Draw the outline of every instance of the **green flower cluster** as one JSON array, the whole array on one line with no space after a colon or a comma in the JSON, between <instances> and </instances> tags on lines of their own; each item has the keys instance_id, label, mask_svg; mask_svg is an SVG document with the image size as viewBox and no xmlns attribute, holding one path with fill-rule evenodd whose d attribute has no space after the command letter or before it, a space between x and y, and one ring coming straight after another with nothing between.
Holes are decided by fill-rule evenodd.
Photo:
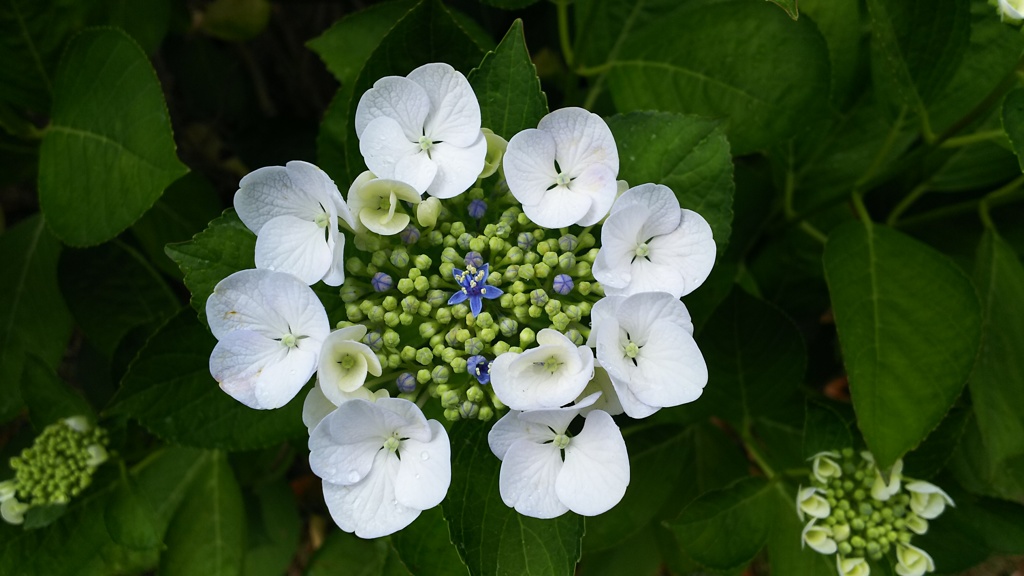
<instances>
[{"instance_id":1,"label":"green flower cluster","mask_svg":"<svg viewBox=\"0 0 1024 576\"><path fill-rule=\"evenodd\" d=\"M338 328L360 323L368 328L363 341L378 355L384 374L365 383L370 390L394 383L402 396L414 400L424 393L439 399L449 420L476 418L489 421L503 405L490 391L486 369L492 359L505 352L521 352L534 343L538 330L553 327L581 346L589 335L589 314L592 306L603 294L590 269L597 254L596 239L588 229L552 231L537 226L527 218L501 182L488 195L481 187L442 202L431 199L419 205L417 226L410 224L396 237L382 237L371 233L355 235L356 254L345 261L347 279L340 290L347 320L339 323ZM474 316L470 300L449 305L452 295L462 291L456 270L478 275L486 264L488 272L476 303L483 310ZM487 294L487 287L498 288Z\"/></svg>"},{"instance_id":2,"label":"green flower cluster","mask_svg":"<svg viewBox=\"0 0 1024 576\"><path fill-rule=\"evenodd\" d=\"M46 427L30 447L23 450L20 455L10 459L10 465L15 473L14 479L0 483L0 510L5 521L19 525L30 507L66 503L90 485L95 469L108 459L107 449L108 438L105 430L91 425L85 417L78 416L59 421Z\"/></svg>"},{"instance_id":3,"label":"green flower cluster","mask_svg":"<svg viewBox=\"0 0 1024 576\"><path fill-rule=\"evenodd\" d=\"M897 573L903 576L922 574L934 570L934 565L927 553L911 544L914 534L925 534L928 529L928 520L937 517L952 500L942 490L931 484L902 477L902 461L897 461L885 479L870 453L864 451L858 456L852 448L836 452L824 452L814 455L809 487L799 489L797 497L797 512L802 520L811 517L803 531L803 543L822 554L836 554L838 568L841 575L865 576L871 571L865 559L877 561L895 551Z\"/></svg>"}]
</instances>

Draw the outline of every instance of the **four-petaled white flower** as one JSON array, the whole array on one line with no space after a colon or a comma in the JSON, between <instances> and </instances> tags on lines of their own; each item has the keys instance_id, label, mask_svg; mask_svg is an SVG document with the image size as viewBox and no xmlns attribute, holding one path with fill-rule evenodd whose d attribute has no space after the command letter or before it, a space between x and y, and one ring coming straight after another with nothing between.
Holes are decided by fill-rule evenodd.
<instances>
[{"instance_id":1,"label":"four-petaled white flower","mask_svg":"<svg viewBox=\"0 0 1024 576\"><path fill-rule=\"evenodd\" d=\"M596 358L609 375L620 403L626 414L634 418L645 418L661 408L692 402L700 396L708 378L707 366L692 336L693 326L684 304L667 292L648 292L628 296L607 296L596 303L591 312L592 330L588 344L596 348Z\"/></svg>"},{"instance_id":2,"label":"four-petaled white flower","mask_svg":"<svg viewBox=\"0 0 1024 576\"><path fill-rule=\"evenodd\" d=\"M812 474L818 481L827 484L832 478L838 478L842 476L842 470L836 460L840 458L840 453L833 451L824 451L816 454L808 460L812 460Z\"/></svg>"},{"instance_id":3,"label":"four-petaled white flower","mask_svg":"<svg viewBox=\"0 0 1024 576\"><path fill-rule=\"evenodd\" d=\"M616 197L619 160L614 138L606 123L599 116L581 108L563 108L550 113L539 122L537 129L523 130L512 137L508 144L503 161L504 175L511 194L520 202L527 217L538 225L548 228L558 228L575 224L589 226L597 223L607 214Z\"/></svg>"},{"instance_id":4,"label":"four-petaled white flower","mask_svg":"<svg viewBox=\"0 0 1024 576\"><path fill-rule=\"evenodd\" d=\"M799 487L797 495L797 511L801 521L804 520L804 514L808 515L816 519L825 519L831 514L831 508L829 502L821 495L822 489L814 487Z\"/></svg>"},{"instance_id":5,"label":"four-petaled white flower","mask_svg":"<svg viewBox=\"0 0 1024 576\"><path fill-rule=\"evenodd\" d=\"M218 341L210 357L210 371L225 392L249 407L260 409L278 408L288 403L309 379L316 369L320 348L330 329L325 309L310 287L291 274L257 269L235 272L219 282L206 303L206 313L211 331Z\"/></svg>"},{"instance_id":6,"label":"four-petaled white flower","mask_svg":"<svg viewBox=\"0 0 1024 576\"><path fill-rule=\"evenodd\" d=\"M319 359L317 371L318 383L325 397L335 405L339 405L349 399L345 394L352 393L362 388L368 374L380 377L382 370L379 358L368 345L360 341L368 330L362 325L355 325L334 331L324 340Z\"/></svg>"},{"instance_id":7,"label":"four-petaled white flower","mask_svg":"<svg viewBox=\"0 0 1024 576\"><path fill-rule=\"evenodd\" d=\"M833 537L832 529L828 526L820 525L815 525L816 520L812 519L803 529L801 537L802 538L801 545L809 546L816 551L822 554L834 554L837 550L837 544Z\"/></svg>"},{"instance_id":8,"label":"four-petaled white flower","mask_svg":"<svg viewBox=\"0 0 1024 576\"><path fill-rule=\"evenodd\" d=\"M715 263L716 247L710 226L698 213L681 208L673 191L664 185L644 184L630 189L615 201L601 231L601 246L593 265L594 278L601 283L607 294L631 295L640 292L659 291L668 292L677 298L690 293L704 282Z\"/></svg>"},{"instance_id":9,"label":"four-petaled white flower","mask_svg":"<svg viewBox=\"0 0 1024 576\"><path fill-rule=\"evenodd\" d=\"M844 558L837 554L836 557L837 569L839 576L870 576L870 566L865 558L861 557Z\"/></svg>"},{"instance_id":10,"label":"four-petaled white flower","mask_svg":"<svg viewBox=\"0 0 1024 576\"><path fill-rule=\"evenodd\" d=\"M261 168L250 173L241 180L233 201L235 209L243 223L257 235L255 261L257 268L286 272L294 275L310 286L320 280L333 287L344 283L343 257L345 238L339 231L339 217L352 226L352 216L335 184L322 170L307 162L293 161L284 166L273 166Z\"/></svg>"},{"instance_id":11,"label":"four-petaled white flower","mask_svg":"<svg viewBox=\"0 0 1024 576\"><path fill-rule=\"evenodd\" d=\"M951 498L940 488L930 483L923 481L910 481L905 486L906 490L911 493L910 507L912 511L922 518L930 520L938 517L944 510L946 505L955 506Z\"/></svg>"},{"instance_id":12,"label":"four-petaled white flower","mask_svg":"<svg viewBox=\"0 0 1024 576\"><path fill-rule=\"evenodd\" d=\"M451 478L450 444L444 427L435 420L427 420L415 404L407 400L395 398L383 398L376 401L354 400L343 403L316 426L309 439L311 469L323 480L324 497L332 517L339 527L362 538L375 538L393 533L409 525L423 511L439 504L447 492Z\"/></svg>"},{"instance_id":13,"label":"four-petaled white flower","mask_svg":"<svg viewBox=\"0 0 1024 576\"><path fill-rule=\"evenodd\" d=\"M569 436L566 431L581 409L595 400L594 395L573 406L558 409L530 411L510 411L495 424L488 435L488 443L493 453L502 461L499 477L499 491L504 503L524 515L539 518L554 518L570 510L585 516L593 516L607 511L621 500L629 481L629 462L625 444L618 427L607 413L599 410L591 411L586 417L582 431L577 436Z\"/></svg>"},{"instance_id":14,"label":"four-petaled white flower","mask_svg":"<svg viewBox=\"0 0 1024 576\"><path fill-rule=\"evenodd\" d=\"M407 77L389 76L377 80L372 88L363 94L357 106L354 124L362 155L369 170L381 178L406 182L418 191L440 198L449 198L462 193L474 183L483 170L488 145L481 129L480 107L472 88L466 78L447 63L431 63L413 70Z\"/></svg>"},{"instance_id":15,"label":"four-petaled white flower","mask_svg":"<svg viewBox=\"0 0 1024 576\"><path fill-rule=\"evenodd\" d=\"M575 346L564 334L552 329L543 329L535 335L538 346L519 353L507 352L498 356L490 366L491 386L502 403L515 410L558 408L576 399L594 375L594 353L586 346Z\"/></svg>"},{"instance_id":16,"label":"four-petaled white flower","mask_svg":"<svg viewBox=\"0 0 1024 576\"><path fill-rule=\"evenodd\" d=\"M935 570L934 561L926 551L909 544L898 543L896 549L896 555L898 563L895 568L896 573L902 576L921 576L927 572L931 572Z\"/></svg>"},{"instance_id":17,"label":"four-petaled white flower","mask_svg":"<svg viewBox=\"0 0 1024 576\"><path fill-rule=\"evenodd\" d=\"M389 393L385 388L372 391L362 386L351 392L338 391L335 396L340 396L342 401L336 404L327 398L318 381L312 389L308 392L303 404L302 419L310 434L320 421L337 408L342 403L358 399L372 402L382 398L389 398Z\"/></svg>"}]
</instances>

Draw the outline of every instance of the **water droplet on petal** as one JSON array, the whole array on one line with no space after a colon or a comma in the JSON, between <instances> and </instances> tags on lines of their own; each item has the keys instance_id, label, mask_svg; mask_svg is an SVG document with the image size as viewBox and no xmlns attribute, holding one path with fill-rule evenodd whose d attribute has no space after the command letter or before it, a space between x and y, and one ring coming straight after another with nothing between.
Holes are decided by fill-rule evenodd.
<instances>
[{"instance_id":1,"label":"water droplet on petal","mask_svg":"<svg viewBox=\"0 0 1024 576\"><path fill-rule=\"evenodd\" d=\"M358 481L359 479L359 474L355 471L353 471L348 474L348 480L350 483L354 483Z\"/></svg>"},{"instance_id":2,"label":"water droplet on petal","mask_svg":"<svg viewBox=\"0 0 1024 576\"><path fill-rule=\"evenodd\" d=\"M426 452L425 451L420 454L421 460L425 461L429 459L430 457L430 455Z\"/></svg>"}]
</instances>

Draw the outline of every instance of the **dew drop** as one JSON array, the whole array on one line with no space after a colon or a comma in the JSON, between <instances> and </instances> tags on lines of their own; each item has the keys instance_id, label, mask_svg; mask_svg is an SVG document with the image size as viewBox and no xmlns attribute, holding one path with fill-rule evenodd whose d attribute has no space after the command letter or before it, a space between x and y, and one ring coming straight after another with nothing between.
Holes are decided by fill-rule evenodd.
<instances>
[{"instance_id":1,"label":"dew drop","mask_svg":"<svg viewBox=\"0 0 1024 576\"><path fill-rule=\"evenodd\" d=\"M348 480L350 483L354 483L358 481L359 479L359 474L355 471L353 471L348 474Z\"/></svg>"},{"instance_id":2,"label":"dew drop","mask_svg":"<svg viewBox=\"0 0 1024 576\"><path fill-rule=\"evenodd\" d=\"M425 452L421 452L421 460L425 461L429 459L430 457L428 453L424 451Z\"/></svg>"}]
</instances>

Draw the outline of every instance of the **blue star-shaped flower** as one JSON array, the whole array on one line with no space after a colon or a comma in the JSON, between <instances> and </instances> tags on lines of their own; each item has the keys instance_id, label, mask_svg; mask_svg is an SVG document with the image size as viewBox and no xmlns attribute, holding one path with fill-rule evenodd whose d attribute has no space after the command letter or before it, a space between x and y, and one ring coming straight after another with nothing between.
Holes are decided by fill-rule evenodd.
<instances>
[{"instance_id":1,"label":"blue star-shaped flower","mask_svg":"<svg viewBox=\"0 0 1024 576\"><path fill-rule=\"evenodd\" d=\"M490 383L490 376L489 371L490 365L490 361L482 355L474 355L467 359L467 372L476 378L480 383L485 385Z\"/></svg>"},{"instance_id":2,"label":"blue star-shaped flower","mask_svg":"<svg viewBox=\"0 0 1024 576\"><path fill-rule=\"evenodd\" d=\"M449 306L469 300L472 315L476 317L482 310L482 299L494 299L500 297L504 292L496 286L487 285L486 281L489 275L489 264L485 264L479 269L472 265L468 265L465 271L458 269L453 269L453 277L460 286L460 290L454 293L448 301Z\"/></svg>"}]
</instances>

